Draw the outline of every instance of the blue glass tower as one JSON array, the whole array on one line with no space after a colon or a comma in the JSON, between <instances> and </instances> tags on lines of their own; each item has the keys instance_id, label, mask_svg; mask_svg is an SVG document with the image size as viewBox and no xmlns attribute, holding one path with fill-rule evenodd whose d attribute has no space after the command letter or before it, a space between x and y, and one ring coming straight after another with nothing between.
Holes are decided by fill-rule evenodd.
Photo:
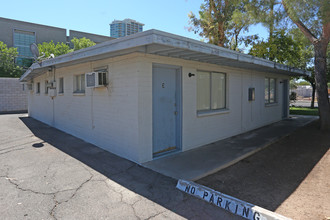
<instances>
[{"instance_id":1,"label":"blue glass tower","mask_svg":"<svg viewBox=\"0 0 330 220\"><path fill-rule=\"evenodd\" d=\"M114 20L110 25L110 37L118 38L134 34L143 31L143 28L144 24L143 24L131 19L125 19L123 20Z\"/></svg>"}]
</instances>

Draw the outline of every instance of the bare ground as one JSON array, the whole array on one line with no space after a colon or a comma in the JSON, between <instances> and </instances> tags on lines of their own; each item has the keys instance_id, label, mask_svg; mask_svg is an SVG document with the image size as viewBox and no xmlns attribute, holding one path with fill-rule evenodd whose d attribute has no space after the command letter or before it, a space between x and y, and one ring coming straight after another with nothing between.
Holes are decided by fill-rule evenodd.
<instances>
[{"instance_id":1,"label":"bare ground","mask_svg":"<svg viewBox=\"0 0 330 220\"><path fill-rule=\"evenodd\" d=\"M197 181L198 183L209 187L221 192L262 207L294 219L304 220L317 219L330 219L330 133L321 132L318 128L318 124L315 122L299 129L292 134L271 145L265 149L243 160L236 164L209 176L203 178Z\"/></svg>"}]
</instances>

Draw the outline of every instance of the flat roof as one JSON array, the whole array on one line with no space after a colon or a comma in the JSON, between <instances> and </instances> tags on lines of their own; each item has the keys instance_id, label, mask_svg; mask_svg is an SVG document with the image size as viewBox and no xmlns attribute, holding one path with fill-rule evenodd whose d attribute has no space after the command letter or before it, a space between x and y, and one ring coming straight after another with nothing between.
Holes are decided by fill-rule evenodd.
<instances>
[{"instance_id":1,"label":"flat roof","mask_svg":"<svg viewBox=\"0 0 330 220\"><path fill-rule=\"evenodd\" d=\"M39 24L25 21L17 20L8 18L0 17L0 20L5 20L14 22L24 24L22 25L27 25L40 26L44 27L58 29L63 30L67 31L65 30L67 29L58 27L47 25Z\"/></svg>"},{"instance_id":2,"label":"flat roof","mask_svg":"<svg viewBox=\"0 0 330 220\"><path fill-rule=\"evenodd\" d=\"M92 61L138 52L182 59L202 62L232 67L279 74L283 74L291 76L296 76L311 75L308 71L290 67L288 66L252 56L214 45L172 34L157 30L152 29L147 31L141 32L121 38L101 43L94 46L76 51L37 63L32 64L30 68L24 73L20 79L21 82L28 81L42 74L48 67L53 66L58 68L82 63Z\"/></svg>"}]
</instances>

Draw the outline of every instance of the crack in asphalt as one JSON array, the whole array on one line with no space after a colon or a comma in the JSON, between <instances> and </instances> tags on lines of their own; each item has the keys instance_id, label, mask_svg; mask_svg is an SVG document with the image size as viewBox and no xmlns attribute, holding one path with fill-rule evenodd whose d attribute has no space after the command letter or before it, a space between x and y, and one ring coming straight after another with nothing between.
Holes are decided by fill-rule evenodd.
<instances>
[{"instance_id":1,"label":"crack in asphalt","mask_svg":"<svg viewBox=\"0 0 330 220\"><path fill-rule=\"evenodd\" d=\"M56 215L55 217L57 206L63 203L67 203L68 202L73 198L74 198L77 192L87 183L95 176L88 171L90 173L90 177L76 188L72 189L65 190L54 193L53 200L55 204L49 213L51 217L52 217L56 220L57 220ZM56 199L56 195L57 193L67 191L71 191L69 190L74 190L73 194L71 195L69 199L65 200L66 201L58 202ZM86 167L85 169L87 170Z\"/></svg>"},{"instance_id":2,"label":"crack in asphalt","mask_svg":"<svg viewBox=\"0 0 330 220\"><path fill-rule=\"evenodd\" d=\"M139 199L132 204L133 205L127 204L130 205L132 207L134 214L139 220L141 220L141 218L137 215L136 210L134 207L136 204L137 203L143 200L141 199L143 198L139 198ZM125 202L124 202L124 203L128 204Z\"/></svg>"},{"instance_id":3,"label":"crack in asphalt","mask_svg":"<svg viewBox=\"0 0 330 220\"><path fill-rule=\"evenodd\" d=\"M8 144L14 142L18 141L23 140L26 138L30 138L35 136L33 135L29 135L25 136L15 139L5 142L1 142L2 145Z\"/></svg>"},{"instance_id":4,"label":"crack in asphalt","mask_svg":"<svg viewBox=\"0 0 330 220\"><path fill-rule=\"evenodd\" d=\"M16 151L17 151L25 149L26 148L18 148L8 151L0 153L0 155L2 155Z\"/></svg>"},{"instance_id":5,"label":"crack in asphalt","mask_svg":"<svg viewBox=\"0 0 330 220\"><path fill-rule=\"evenodd\" d=\"M0 151L2 151L10 148L14 148L27 145L29 144L38 143L38 141L30 141L32 142L27 142L20 144L9 147L5 149L1 149Z\"/></svg>"},{"instance_id":6,"label":"crack in asphalt","mask_svg":"<svg viewBox=\"0 0 330 220\"><path fill-rule=\"evenodd\" d=\"M26 189L19 186L20 185L11 180L16 179L14 178L7 177L9 176L7 174L5 177L4 175L5 179L6 179L19 190L26 192L30 192L35 194L46 195L52 195L55 193L47 193L35 191L30 189Z\"/></svg>"},{"instance_id":7,"label":"crack in asphalt","mask_svg":"<svg viewBox=\"0 0 330 220\"><path fill-rule=\"evenodd\" d=\"M166 212L166 210L163 211L157 214L151 216L146 219L146 220L150 220L150 219L160 215Z\"/></svg>"},{"instance_id":8,"label":"crack in asphalt","mask_svg":"<svg viewBox=\"0 0 330 220\"><path fill-rule=\"evenodd\" d=\"M40 192L32 190L33 189L28 189L20 187L18 183L15 183L13 180L16 178L12 178L8 176L8 174L0 176L1 177L6 179L11 184L15 186L15 188L19 190L24 192L28 192L36 194L48 196L52 196L53 202L55 203L49 213L51 217L57 220L56 216L55 215L55 210L57 207L59 205L72 199L80 189L94 177L94 176L89 170L88 172L90 173L90 177L85 181L78 186L77 188L73 188L64 190L60 190L55 192L48 193L44 192ZM74 190L74 192L70 197L70 198L62 202L58 202L56 199L56 194L60 193L62 192L71 191Z\"/></svg>"}]
</instances>

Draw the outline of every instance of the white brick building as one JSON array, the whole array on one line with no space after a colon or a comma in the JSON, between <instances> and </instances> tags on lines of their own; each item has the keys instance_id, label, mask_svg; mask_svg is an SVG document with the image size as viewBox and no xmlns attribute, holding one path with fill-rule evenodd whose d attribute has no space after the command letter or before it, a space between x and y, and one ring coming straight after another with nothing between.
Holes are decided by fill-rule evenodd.
<instances>
[{"instance_id":1,"label":"white brick building","mask_svg":"<svg viewBox=\"0 0 330 220\"><path fill-rule=\"evenodd\" d=\"M27 111L27 92L23 90L25 89L23 87L24 85L20 83L18 78L0 78L0 113L20 112L24 112Z\"/></svg>"},{"instance_id":2,"label":"white brick building","mask_svg":"<svg viewBox=\"0 0 330 220\"><path fill-rule=\"evenodd\" d=\"M138 33L138 34L107 42L69 54L35 64L22 76L21 80L33 84L33 89L28 96L30 116L130 160L140 163L152 160L162 155L188 150L281 120L288 116L288 82L291 75L304 75L302 71L261 59L197 41L154 30ZM96 88L86 88L84 74L95 71L106 72L107 85ZM48 85L48 94L46 94L46 85Z\"/></svg>"}]
</instances>

